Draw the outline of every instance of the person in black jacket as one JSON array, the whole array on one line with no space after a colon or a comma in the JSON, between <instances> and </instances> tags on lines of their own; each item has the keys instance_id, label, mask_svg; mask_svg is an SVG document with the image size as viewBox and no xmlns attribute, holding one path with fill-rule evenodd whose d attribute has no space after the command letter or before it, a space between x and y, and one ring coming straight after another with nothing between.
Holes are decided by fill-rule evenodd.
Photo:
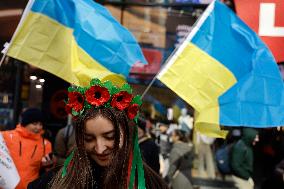
<instances>
[{"instance_id":1,"label":"person in black jacket","mask_svg":"<svg viewBox=\"0 0 284 189\"><path fill-rule=\"evenodd\" d=\"M151 137L146 134L146 122L143 118L139 118L138 121L138 139L139 145L143 159L157 174L159 174L160 167L159 160L159 148L155 142L153 141Z\"/></svg>"}]
</instances>

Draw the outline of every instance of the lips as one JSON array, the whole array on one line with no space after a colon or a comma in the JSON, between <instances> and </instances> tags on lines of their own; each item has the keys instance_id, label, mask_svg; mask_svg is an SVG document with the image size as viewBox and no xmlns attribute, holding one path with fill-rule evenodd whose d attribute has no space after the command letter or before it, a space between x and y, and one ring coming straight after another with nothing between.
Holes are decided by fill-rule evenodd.
<instances>
[{"instance_id":1,"label":"lips","mask_svg":"<svg viewBox=\"0 0 284 189\"><path fill-rule=\"evenodd\" d=\"M99 159L101 161L105 161L109 159L109 154L107 155L96 155L97 159Z\"/></svg>"}]
</instances>

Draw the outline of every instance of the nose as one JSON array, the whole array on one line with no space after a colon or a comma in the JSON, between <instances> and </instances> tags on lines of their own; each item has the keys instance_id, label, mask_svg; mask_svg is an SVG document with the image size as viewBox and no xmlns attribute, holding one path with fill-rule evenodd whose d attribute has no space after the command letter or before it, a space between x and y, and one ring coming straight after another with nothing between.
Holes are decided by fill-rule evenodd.
<instances>
[{"instance_id":1,"label":"nose","mask_svg":"<svg viewBox=\"0 0 284 189\"><path fill-rule=\"evenodd\" d=\"M106 145L104 141L99 139L96 141L95 150L97 154L102 154L103 154L103 153L106 149Z\"/></svg>"}]
</instances>

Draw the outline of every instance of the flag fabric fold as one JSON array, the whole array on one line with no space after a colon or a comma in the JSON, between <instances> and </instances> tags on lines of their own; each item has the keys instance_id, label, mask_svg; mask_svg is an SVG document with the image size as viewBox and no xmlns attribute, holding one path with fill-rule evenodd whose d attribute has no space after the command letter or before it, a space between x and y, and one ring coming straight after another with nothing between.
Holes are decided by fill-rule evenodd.
<instances>
[{"instance_id":1,"label":"flag fabric fold","mask_svg":"<svg viewBox=\"0 0 284 189\"><path fill-rule=\"evenodd\" d=\"M138 62L146 64L147 63L139 46L133 35L130 32L114 19L107 9L91 0L35 0L21 27L17 32L8 51L8 56L18 59L54 74L75 85L84 85L88 84L91 78L115 78L119 80L124 80L128 75L132 65Z\"/></svg>"},{"instance_id":2,"label":"flag fabric fold","mask_svg":"<svg viewBox=\"0 0 284 189\"><path fill-rule=\"evenodd\" d=\"M226 137L226 132L220 129L220 125L225 126L243 126L261 128L279 126L284 125L284 89L282 80L277 65L271 52L256 34L225 5L218 1L213 1L203 14L187 38L160 73L157 78L160 80L187 102L194 107L197 112L195 119L195 124L198 130L210 136L217 137Z\"/></svg>"}]
</instances>

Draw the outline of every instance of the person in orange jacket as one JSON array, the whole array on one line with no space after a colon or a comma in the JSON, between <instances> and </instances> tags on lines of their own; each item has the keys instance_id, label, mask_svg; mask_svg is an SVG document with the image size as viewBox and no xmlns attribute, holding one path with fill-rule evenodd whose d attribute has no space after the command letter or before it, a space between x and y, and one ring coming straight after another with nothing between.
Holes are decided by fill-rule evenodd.
<instances>
[{"instance_id":1,"label":"person in orange jacket","mask_svg":"<svg viewBox=\"0 0 284 189\"><path fill-rule=\"evenodd\" d=\"M20 181L16 188L17 189L26 189L28 184L35 179L39 177L40 167L46 167L52 164L52 160L50 159L49 155L52 151L51 143L47 140L42 137L43 131L42 126L43 120L43 116L40 110L36 108L30 108L22 113L22 117L21 124L17 125L16 129L8 131L1 132L4 138L6 144L20 176Z\"/></svg>"}]
</instances>

